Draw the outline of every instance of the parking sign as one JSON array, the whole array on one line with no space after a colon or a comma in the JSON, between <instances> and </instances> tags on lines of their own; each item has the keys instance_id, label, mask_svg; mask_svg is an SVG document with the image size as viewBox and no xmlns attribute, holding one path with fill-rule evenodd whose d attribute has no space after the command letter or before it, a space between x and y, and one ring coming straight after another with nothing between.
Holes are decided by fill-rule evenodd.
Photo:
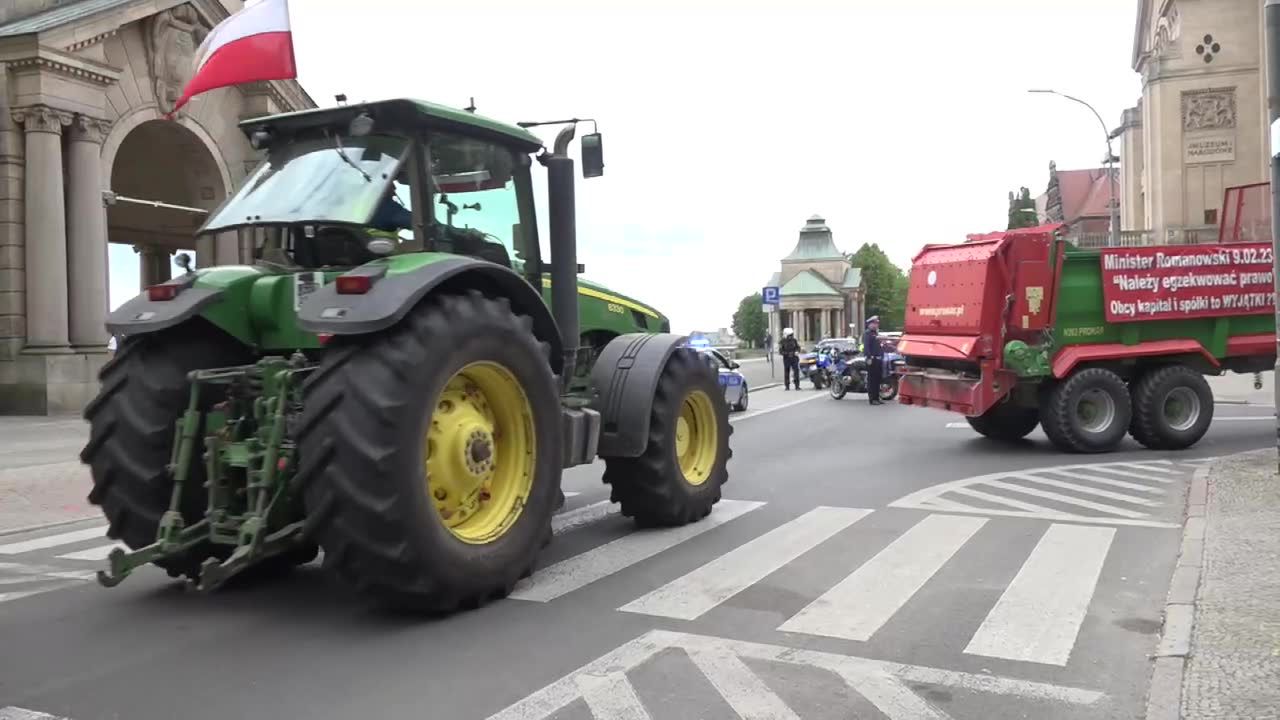
<instances>
[{"instance_id":1,"label":"parking sign","mask_svg":"<svg viewBox=\"0 0 1280 720\"><path fill-rule=\"evenodd\" d=\"M778 287L774 286L768 286L763 288L762 294L763 304L775 306L780 304L780 292Z\"/></svg>"}]
</instances>

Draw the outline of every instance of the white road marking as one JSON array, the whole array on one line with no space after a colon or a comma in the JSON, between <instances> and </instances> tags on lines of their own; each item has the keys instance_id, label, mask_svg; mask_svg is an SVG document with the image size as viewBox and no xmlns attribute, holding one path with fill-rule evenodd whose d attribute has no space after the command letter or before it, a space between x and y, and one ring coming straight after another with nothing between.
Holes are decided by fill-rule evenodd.
<instances>
[{"instance_id":1,"label":"white road marking","mask_svg":"<svg viewBox=\"0 0 1280 720\"><path fill-rule=\"evenodd\" d=\"M1181 524L1162 521L1078 515L1067 513L1044 510L1030 511L1003 510L949 505L947 500L930 500L911 507L915 509L936 510L960 514L1038 519L1061 523L1095 525L1101 523L1117 526L1154 528L1182 528ZM905 507L892 504L891 507Z\"/></svg>"},{"instance_id":2,"label":"white road marking","mask_svg":"<svg viewBox=\"0 0 1280 720\"><path fill-rule=\"evenodd\" d=\"M1094 488L1075 483L1055 479L1031 473L1017 473L1010 476L1030 482L1065 489L1070 491L1143 506L1154 507L1161 505L1161 502L1122 493Z\"/></svg>"},{"instance_id":3,"label":"white road marking","mask_svg":"<svg viewBox=\"0 0 1280 720\"><path fill-rule=\"evenodd\" d=\"M776 406L753 411L749 411L740 415L730 416L730 422L736 422L764 415L825 397L829 397L828 393L823 392L812 396L789 402Z\"/></svg>"},{"instance_id":4,"label":"white road marking","mask_svg":"<svg viewBox=\"0 0 1280 720\"><path fill-rule=\"evenodd\" d=\"M11 706L9 707L0 708L0 720L68 720L68 719L41 712Z\"/></svg>"},{"instance_id":5,"label":"white road marking","mask_svg":"<svg viewBox=\"0 0 1280 720\"><path fill-rule=\"evenodd\" d=\"M128 553L128 548L121 545L113 544L97 546L85 550L59 555L56 557L63 559L93 561L101 561L106 559L112 550L119 546Z\"/></svg>"},{"instance_id":6,"label":"white road marking","mask_svg":"<svg viewBox=\"0 0 1280 720\"><path fill-rule=\"evenodd\" d=\"M569 499L580 495L580 492L572 491L566 491L563 493L566 499Z\"/></svg>"},{"instance_id":7,"label":"white road marking","mask_svg":"<svg viewBox=\"0 0 1280 720\"><path fill-rule=\"evenodd\" d=\"M1150 461L1144 461L1122 462L1111 464L1101 465L1104 467L1111 465L1116 465L1124 467L1129 467L1140 470L1168 474L1181 474L1182 471L1171 468L1171 462L1166 460L1152 460Z\"/></svg>"},{"instance_id":8,"label":"white road marking","mask_svg":"<svg viewBox=\"0 0 1280 720\"><path fill-rule=\"evenodd\" d=\"M972 426L967 422L949 422L945 424L947 429L972 429Z\"/></svg>"},{"instance_id":9,"label":"white road marking","mask_svg":"<svg viewBox=\"0 0 1280 720\"><path fill-rule=\"evenodd\" d=\"M23 541L0 545L0 554L12 555L24 553L92 539L106 539L106 526L102 525Z\"/></svg>"},{"instance_id":10,"label":"white road marking","mask_svg":"<svg viewBox=\"0 0 1280 720\"><path fill-rule=\"evenodd\" d=\"M946 720L945 713L922 702L913 702L906 695L913 692L907 685L914 683L948 687L974 692L1023 698L1042 702L1075 705L1093 705L1105 697L1102 693L1083 689L985 674L970 673L889 662L782 646L729 640L709 636L653 630L592 661L491 716L486 720L548 720L581 697L577 679L581 675L605 677L612 673L626 673L660 652L671 648L682 649L692 657L696 653L727 654L742 658L827 670L842 678L852 690L864 696L892 720ZM886 682L886 677L898 682L896 686Z\"/></svg>"},{"instance_id":11,"label":"white road marking","mask_svg":"<svg viewBox=\"0 0 1280 720\"><path fill-rule=\"evenodd\" d=\"M698 522L676 528L650 529L638 530L611 542L538 571L518 584L509 597L514 599L547 602L606 577L721 525L762 506L763 502L724 499L720 501L710 515Z\"/></svg>"},{"instance_id":12,"label":"white road marking","mask_svg":"<svg viewBox=\"0 0 1280 720\"><path fill-rule=\"evenodd\" d=\"M987 486L1003 490L1030 495L1062 503L1086 508L1106 513L1134 519L1146 517L1148 514L1138 511L1130 510L1103 503L1098 503L1068 495L1039 489L1003 480L985 482Z\"/></svg>"},{"instance_id":13,"label":"white road marking","mask_svg":"<svg viewBox=\"0 0 1280 720\"><path fill-rule=\"evenodd\" d=\"M697 618L869 514L871 510L820 506L742 545L695 570L619 608L621 611L690 620Z\"/></svg>"},{"instance_id":14,"label":"white road marking","mask_svg":"<svg viewBox=\"0 0 1280 720\"><path fill-rule=\"evenodd\" d=\"M576 680L579 690L593 717L599 720L652 720L633 688L623 672L611 672L600 676L585 674L577 676Z\"/></svg>"},{"instance_id":15,"label":"white road marking","mask_svg":"<svg viewBox=\"0 0 1280 720\"><path fill-rule=\"evenodd\" d=\"M1229 416L1227 417L1215 417L1213 422L1220 422L1225 421L1229 422L1234 421L1244 422L1249 421L1276 421L1276 416Z\"/></svg>"},{"instance_id":16,"label":"white road marking","mask_svg":"<svg viewBox=\"0 0 1280 720\"><path fill-rule=\"evenodd\" d=\"M964 653L1061 666L1066 666L1115 534L1115 528L1059 525L1055 524L1049 528L972 638Z\"/></svg>"},{"instance_id":17,"label":"white road marking","mask_svg":"<svg viewBox=\"0 0 1280 720\"><path fill-rule=\"evenodd\" d=\"M553 535L558 535L573 529L597 522L608 516L619 512L620 506L606 500L554 515L551 522Z\"/></svg>"},{"instance_id":18,"label":"white road marking","mask_svg":"<svg viewBox=\"0 0 1280 720\"><path fill-rule=\"evenodd\" d=\"M1001 504L1031 512L1053 512L1051 508L987 492L970 487L960 487L949 490L953 494L981 500L991 503Z\"/></svg>"},{"instance_id":19,"label":"white road marking","mask_svg":"<svg viewBox=\"0 0 1280 720\"><path fill-rule=\"evenodd\" d=\"M1079 472L1074 473L1063 471L1046 471L1093 483L1100 484L1151 494L1162 495L1167 492L1162 488L1144 485L1097 475L1090 475Z\"/></svg>"},{"instance_id":20,"label":"white road marking","mask_svg":"<svg viewBox=\"0 0 1280 720\"><path fill-rule=\"evenodd\" d=\"M1165 483L1172 483L1177 479L1172 477L1161 475L1155 475L1140 473L1109 466L1096 466L1088 471L1092 473L1109 473L1115 475L1154 482Z\"/></svg>"},{"instance_id":21,"label":"white road marking","mask_svg":"<svg viewBox=\"0 0 1280 720\"><path fill-rule=\"evenodd\" d=\"M688 650L689 658L742 720L800 720L798 716L774 693L736 655L721 648Z\"/></svg>"},{"instance_id":22,"label":"white road marking","mask_svg":"<svg viewBox=\"0 0 1280 720\"><path fill-rule=\"evenodd\" d=\"M839 583L781 625L778 630L860 641L866 641L890 619L987 521L983 518L931 515L919 522Z\"/></svg>"}]
</instances>

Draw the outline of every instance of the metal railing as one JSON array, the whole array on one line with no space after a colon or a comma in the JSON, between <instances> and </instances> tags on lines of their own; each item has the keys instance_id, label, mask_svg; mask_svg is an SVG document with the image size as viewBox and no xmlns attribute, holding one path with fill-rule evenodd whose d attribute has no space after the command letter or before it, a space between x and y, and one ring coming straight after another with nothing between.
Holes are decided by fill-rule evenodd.
<instances>
[{"instance_id":1,"label":"metal railing","mask_svg":"<svg viewBox=\"0 0 1280 720\"><path fill-rule=\"evenodd\" d=\"M1162 236L1153 230L1121 230L1118 247L1135 247L1153 245L1188 245L1217 243L1219 238L1219 228L1215 225L1168 227ZM1109 233L1104 232L1072 233L1067 235L1067 240L1082 248L1102 248L1108 246Z\"/></svg>"}]
</instances>

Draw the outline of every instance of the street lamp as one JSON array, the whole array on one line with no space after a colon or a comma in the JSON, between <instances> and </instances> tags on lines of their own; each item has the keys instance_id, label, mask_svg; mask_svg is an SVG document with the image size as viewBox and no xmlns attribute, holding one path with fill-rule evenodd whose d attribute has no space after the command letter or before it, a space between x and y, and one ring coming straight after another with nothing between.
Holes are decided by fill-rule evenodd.
<instances>
[{"instance_id":1,"label":"street lamp","mask_svg":"<svg viewBox=\"0 0 1280 720\"><path fill-rule=\"evenodd\" d=\"M1114 157L1111 144L1112 134L1096 109L1086 102L1078 98L1050 89L1030 89L1029 93L1054 94L1083 105L1092 111L1097 118L1104 131L1107 150L1106 161L1110 185L1110 200L1109 204L1110 222L1110 231L1107 245L1113 247L1119 245L1119 204L1117 192L1117 182L1113 167Z\"/></svg>"}]
</instances>

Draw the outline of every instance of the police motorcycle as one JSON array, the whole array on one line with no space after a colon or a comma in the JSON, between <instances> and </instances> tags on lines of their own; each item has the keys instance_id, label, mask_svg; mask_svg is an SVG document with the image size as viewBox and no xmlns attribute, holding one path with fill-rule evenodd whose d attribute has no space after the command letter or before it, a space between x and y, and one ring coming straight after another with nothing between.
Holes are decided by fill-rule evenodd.
<instances>
[{"instance_id":1,"label":"police motorcycle","mask_svg":"<svg viewBox=\"0 0 1280 720\"><path fill-rule=\"evenodd\" d=\"M832 380L829 393L833 399L841 399L849 392L865 394L867 390L868 370L869 361L862 352L844 351L837 358L832 373ZM905 362L901 355L894 352L886 352L883 357L883 368L879 395L882 401L892 401L898 394L898 370Z\"/></svg>"}]
</instances>

